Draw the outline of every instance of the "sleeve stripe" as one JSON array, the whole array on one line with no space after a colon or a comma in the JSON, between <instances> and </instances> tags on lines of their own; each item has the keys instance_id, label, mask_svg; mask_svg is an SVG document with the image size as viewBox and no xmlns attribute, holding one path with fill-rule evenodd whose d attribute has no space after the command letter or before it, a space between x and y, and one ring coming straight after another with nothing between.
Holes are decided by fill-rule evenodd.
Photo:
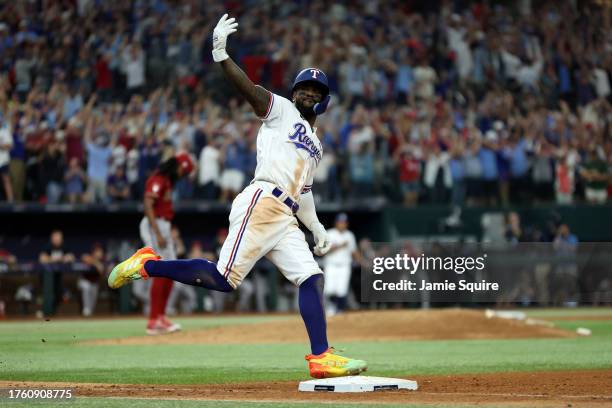
<instances>
[{"instance_id":1,"label":"sleeve stripe","mask_svg":"<svg viewBox=\"0 0 612 408\"><path fill-rule=\"evenodd\" d=\"M271 111L274 103L274 99L273 94L274 93L270 92L270 99L267 111L265 116L262 117L262 119L267 119L270 114Z\"/></svg>"}]
</instances>

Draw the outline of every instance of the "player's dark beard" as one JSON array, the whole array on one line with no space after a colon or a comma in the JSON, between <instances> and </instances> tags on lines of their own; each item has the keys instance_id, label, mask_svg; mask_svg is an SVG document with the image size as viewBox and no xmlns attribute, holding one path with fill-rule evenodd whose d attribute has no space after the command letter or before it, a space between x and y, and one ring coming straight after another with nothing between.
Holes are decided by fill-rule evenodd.
<instances>
[{"instance_id":1,"label":"player's dark beard","mask_svg":"<svg viewBox=\"0 0 612 408\"><path fill-rule=\"evenodd\" d=\"M306 120L310 120L316 116L313 110L313 106L307 107L300 103L300 101L296 101L295 104L296 107L301 114Z\"/></svg>"}]
</instances>

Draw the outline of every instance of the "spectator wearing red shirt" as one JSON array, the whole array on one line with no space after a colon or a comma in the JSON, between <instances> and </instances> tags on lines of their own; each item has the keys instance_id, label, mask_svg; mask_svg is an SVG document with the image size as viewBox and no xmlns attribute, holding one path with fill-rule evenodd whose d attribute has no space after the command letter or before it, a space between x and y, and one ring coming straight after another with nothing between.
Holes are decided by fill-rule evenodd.
<instances>
[{"instance_id":1,"label":"spectator wearing red shirt","mask_svg":"<svg viewBox=\"0 0 612 408\"><path fill-rule=\"evenodd\" d=\"M194 165L190 155L182 153L162 163L159 167L147 180L145 184L144 203L144 209L145 215L140 224L140 232L141 238L145 245L151 247L164 259L177 259L175 245L172 238L172 222L174 215L172 200L172 191L175 184L180 178L188 176L194 169ZM165 313L167 302L173 286L173 281L165 278L153 278L150 294L150 306L149 319L146 330L146 334L153 335L176 332L181 329L180 325L173 323L167 319Z\"/></svg>"},{"instance_id":2,"label":"spectator wearing red shirt","mask_svg":"<svg viewBox=\"0 0 612 408\"><path fill-rule=\"evenodd\" d=\"M83 144L83 133L81 125L77 119L73 118L68 123L64 135L66 160L69 164L73 159L77 159L78 163L85 163L85 150Z\"/></svg>"},{"instance_id":3,"label":"spectator wearing red shirt","mask_svg":"<svg viewBox=\"0 0 612 408\"><path fill-rule=\"evenodd\" d=\"M110 101L112 94L112 88L113 84L112 77L112 73L109 67L107 56L103 53L99 53L95 66L96 76L96 90L100 97L100 101L106 103Z\"/></svg>"},{"instance_id":4,"label":"spectator wearing red shirt","mask_svg":"<svg viewBox=\"0 0 612 408\"><path fill-rule=\"evenodd\" d=\"M17 261L17 257L7 250L7 249L0 247L0 263L2 263L10 265L14 265Z\"/></svg>"},{"instance_id":5,"label":"spectator wearing red shirt","mask_svg":"<svg viewBox=\"0 0 612 408\"><path fill-rule=\"evenodd\" d=\"M398 159L397 157L401 190L403 197L404 204L407 206L413 206L417 203L420 191L421 163L416 157L413 151L408 148L398 149Z\"/></svg>"}]
</instances>

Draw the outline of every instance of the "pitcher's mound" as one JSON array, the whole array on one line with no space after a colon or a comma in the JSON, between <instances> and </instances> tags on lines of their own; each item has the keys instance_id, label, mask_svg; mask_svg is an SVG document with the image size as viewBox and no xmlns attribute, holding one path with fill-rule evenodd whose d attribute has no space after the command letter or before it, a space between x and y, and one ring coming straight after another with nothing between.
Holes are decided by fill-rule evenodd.
<instances>
[{"instance_id":1,"label":"pitcher's mound","mask_svg":"<svg viewBox=\"0 0 612 408\"><path fill-rule=\"evenodd\" d=\"M335 342L352 341L367 341L371 342L418 340L463 339L553 338L566 337L575 337L574 333L551 327L528 325L524 322L497 318L487 319L483 310L448 309L437 310L404 310L352 312L328 318L328 334ZM148 337L147 336L93 341L88 344L195 344L302 343L307 340L307 335L300 315L295 315L279 321L254 324L244 324L188 331L167 335Z\"/></svg>"}]
</instances>

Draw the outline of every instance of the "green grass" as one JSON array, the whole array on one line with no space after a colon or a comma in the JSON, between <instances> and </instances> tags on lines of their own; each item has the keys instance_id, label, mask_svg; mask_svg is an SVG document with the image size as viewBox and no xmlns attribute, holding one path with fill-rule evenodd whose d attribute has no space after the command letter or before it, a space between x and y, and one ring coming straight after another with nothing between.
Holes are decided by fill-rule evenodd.
<instances>
[{"instance_id":1,"label":"green grass","mask_svg":"<svg viewBox=\"0 0 612 408\"><path fill-rule=\"evenodd\" d=\"M612 308L584 307L580 307L578 308L560 308L538 309L520 309L527 313L531 317L545 317L553 320L556 317L588 316L608 316L612 317Z\"/></svg>"},{"instance_id":2,"label":"green grass","mask_svg":"<svg viewBox=\"0 0 612 408\"><path fill-rule=\"evenodd\" d=\"M121 346L80 344L81 340L122 337L141 335L144 321L140 319L108 320L40 321L5 323L0 324L0 379L14 380L125 383L140 383L181 384L304 379L307 375L303 355L308 353L307 344L226 344ZM593 332L593 336L568 339L472 340L388 342L357 342L333 344L339 348L345 348L348 355L366 359L370 362L369 374L403 376L422 374L482 373L489 372L602 368L612 367L612 321L559 321L557 326L572 330L578 327L589 327ZM212 327L221 325L269 320L269 317L221 317L217 318L192 318L179 320L188 329Z\"/></svg>"},{"instance_id":3,"label":"green grass","mask_svg":"<svg viewBox=\"0 0 612 408\"><path fill-rule=\"evenodd\" d=\"M277 380L307 380L306 364L302 357L309 352L307 344L250 344L150 345L144 346L122 345L94 345L80 343L85 340L125 337L143 334L144 319L100 319L96 320L61 320L0 323L0 380L167 384L190 384ZM612 321L598 320L555 321L554 317L563 315L557 310L536 310L528 314L540 317L550 316L557 326L569 330L586 327L592 330L593 336L560 339L480 340L456 340L385 342L352 342L333 344L339 348L345 348L348 355L366 359L371 364L367 374L377 376L443 375L465 373L612 368ZM252 323L287 318L282 316L274 317L243 316L239 317L202 317L178 319L187 330L207 328L239 323ZM266 407L278 407L287 405L271 403L199 402L164 400L129 400L129 406L166 407L179 406ZM125 399L108 399L85 398L77 400L89 407L116 407L128 405ZM612 309L578 309L564 315L612 315ZM326 404L301 404L305 406L330 406ZM23 406L13 402L10 406ZM346 408L354 405L338 405ZM66 407L66 403L55 404Z\"/></svg>"},{"instance_id":4,"label":"green grass","mask_svg":"<svg viewBox=\"0 0 612 408\"><path fill-rule=\"evenodd\" d=\"M145 319L129 318L127 319L95 319L91 320L77 319L68 319L7 322L0 323L0 346L12 341L19 342L34 339L39 341L43 338L50 341L71 342L94 339L103 339L120 338L144 335ZM263 322L287 319L289 317L280 315L278 316L244 316L194 317L176 319L186 330L210 328L238 324L254 324Z\"/></svg>"}]
</instances>

